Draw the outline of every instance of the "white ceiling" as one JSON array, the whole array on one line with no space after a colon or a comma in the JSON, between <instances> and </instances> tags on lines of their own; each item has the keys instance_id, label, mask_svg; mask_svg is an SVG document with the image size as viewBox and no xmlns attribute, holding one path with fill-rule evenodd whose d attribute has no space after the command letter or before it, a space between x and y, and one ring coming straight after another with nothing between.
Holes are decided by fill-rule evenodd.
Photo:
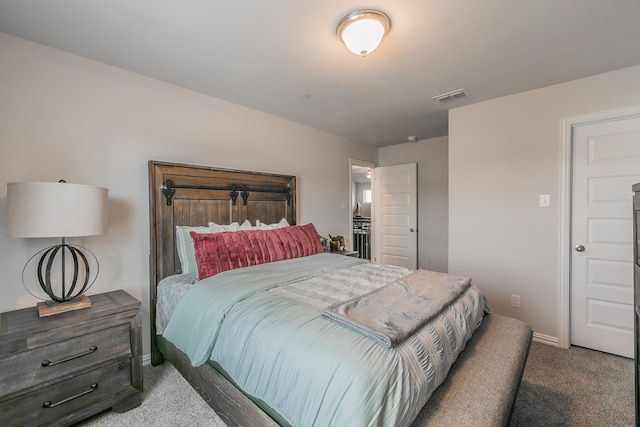
<instances>
[{"instance_id":1,"label":"white ceiling","mask_svg":"<svg viewBox=\"0 0 640 427\"><path fill-rule=\"evenodd\" d=\"M447 135L447 109L640 64L640 0L407 0L362 2L350 0L0 0L0 31L100 61L375 146L385 146L406 142L409 135L422 139ZM364 58L351 54L335 35L335 25L346 12L363 6L384 10L392 19L392 29L376 51ZM435 102L432 97L461 87L469 96L446 104Z\"/></svg>"}]
</instances>

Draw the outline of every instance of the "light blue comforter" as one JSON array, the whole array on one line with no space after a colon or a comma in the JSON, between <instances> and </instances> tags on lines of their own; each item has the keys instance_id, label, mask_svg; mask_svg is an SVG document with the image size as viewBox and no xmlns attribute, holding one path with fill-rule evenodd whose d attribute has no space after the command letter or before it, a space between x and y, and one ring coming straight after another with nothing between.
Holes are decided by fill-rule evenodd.
<instances>
[{"instance_id":1,"label":"light blue comforter","mask_svg":"<svg viewBox=\"0 0 640 427\"><path fill-rule=\"evenodd\" d=\"M163 334L189 357L194 366L212 359L248 394L262 400L294 426L409 426L435 389L445 378L451 365L481 321L485 307L483 297L473 285L441 314L397 347L386 349L368 338L322 317L320 312L330 305L368 292L411 273L403 268L373 264L353 258L321 253L314 256L228 271L199 282L186 292L178 304Z\"/></svg>"}]
</instances>

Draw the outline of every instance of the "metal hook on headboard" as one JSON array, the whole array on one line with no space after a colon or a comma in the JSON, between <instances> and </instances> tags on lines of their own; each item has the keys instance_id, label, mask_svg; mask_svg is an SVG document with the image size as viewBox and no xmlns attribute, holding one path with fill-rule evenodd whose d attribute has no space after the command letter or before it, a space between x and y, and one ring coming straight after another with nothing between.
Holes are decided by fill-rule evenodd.
<instances>
[{"instance_id":1,"label":"metal hook on headboard","mask_svg":"<svg viewBox=\"0 0 640 427\"><path fill-rule=\"evenodd\" d=\"M166 203L168 206L172 206L172 201L175 194L175 190L173 181L169 179L165 180L164 184L161 188L161 190L166 199Z\"/></svg>"},{"instance_id":2,"label":"metal hook on headboard","mask_svg":"<svg viewBox=\"0 0 640 427\"><path fill-rule=\"evenodd\" d=\"M237 199L238 195L237 186L236 184L231 184L230 188L231 188L229 195L232 202L232 205L235 206L236 204Z\"/></svg>"},{"instance_id":3,"label":"metal hook on headboard","mask_svg":"<svg viewBox=\"0 0 640 427\"><path fill-rule=\"evenodd\" d=\"M248 187L246 184L242 186L243 190L241 193L241 196L243 200L243 205L246 206L247 206L247 202L250 194L248 191Z\"/></svg>"}]
</instances>

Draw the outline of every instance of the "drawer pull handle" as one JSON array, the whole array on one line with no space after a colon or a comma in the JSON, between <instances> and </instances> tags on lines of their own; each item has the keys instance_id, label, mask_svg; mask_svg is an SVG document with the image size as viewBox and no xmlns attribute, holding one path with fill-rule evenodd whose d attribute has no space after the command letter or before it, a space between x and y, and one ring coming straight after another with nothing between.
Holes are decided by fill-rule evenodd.
<instances>
[{"instance_id":1,"label":"drawer pull handle","mask_svg":"<svg viewBox=\"0 0 640 427\"><path fill-rule=\"evenodd\" d=\"M94 345L89 348L89 350L60 360L52 362L49 360L45 360L41 363L42 367L46 367L55 365L59 364L90 354L96 351L97 351L98 347Z\"/></svg>"},{"instance_id":2,"label":"drawer pull handle","mask_svg":"<svg viewBox=\"0 0 640 427\"><path fill-rule=\"evenodd\" d=\"M89 389L76 395L70 397L55 403L53 403L49 401L44 402L43 407L44 408L53 408L73 400L90 393L96 390L99 384L95 383L91 385Z\"/></svg>"}]
</instances>

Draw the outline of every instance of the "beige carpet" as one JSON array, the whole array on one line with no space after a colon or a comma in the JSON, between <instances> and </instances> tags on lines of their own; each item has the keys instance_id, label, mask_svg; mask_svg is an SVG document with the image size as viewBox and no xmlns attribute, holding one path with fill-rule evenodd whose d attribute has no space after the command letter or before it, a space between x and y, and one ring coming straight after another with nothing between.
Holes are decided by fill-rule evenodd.
<instances>
[{"instance_id":1,"label":"beige carpet","mask_svg":"<svg viewBox=\"0 0 640 427\"><path fill-rule=\"evenodd\" d=\"M511 427L588 426L623 427L634 426L635 398L633 360L573 346L568 351L542 344L533 343L525 370L512 419Z\"/></svg>"},{"instance_id":2,"label":"beige carpet","mask_svg":"<svg viewBox=\"0 0 640 427\"><path fill-rule=\"evenodd\" d=\"M576 347L565 350L533 342L510 427L590 426L625 427L634 425L634 376L632 360ZM168 362L158 367L144 367L144 390L140 407L123 414L118 414L107 411L79 425L94 427L129 426L152 426L156 427L203 426L221 427L226 426L219 418Z\"/></svg>"},{"instance_id":3,"label":"beige carpet","mask_svg":"<svg viewBox=\"0 0 640 427\"><path fill-rule=\"evenodd\" d=\"M156 367L144 366L144 387L141 406L122 414L114 413L108 410L78 425L90 427L113 427L117 426L148 427L225 427L226 425L170 363L165 363Z\"/></svg>"}]
</instances>

